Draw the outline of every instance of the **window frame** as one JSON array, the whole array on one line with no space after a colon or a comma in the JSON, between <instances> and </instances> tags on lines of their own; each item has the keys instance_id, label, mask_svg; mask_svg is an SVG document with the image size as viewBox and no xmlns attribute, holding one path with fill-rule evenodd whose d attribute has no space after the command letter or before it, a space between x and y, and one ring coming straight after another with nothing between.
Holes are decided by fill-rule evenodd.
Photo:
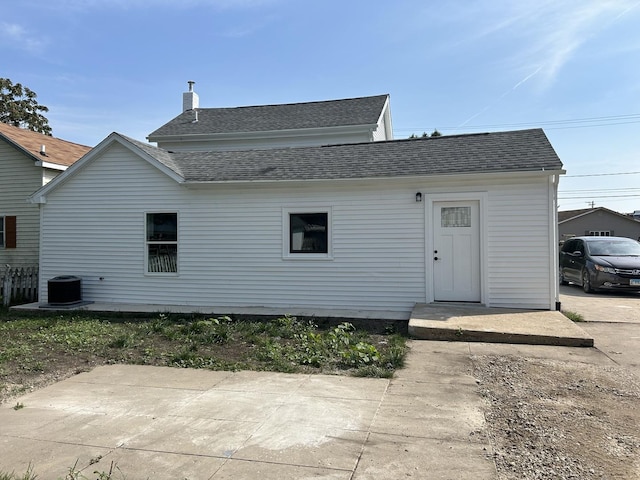
<instances>
[{"instance_id":1,"label":"window frame","mask_svg":"<svg viewBox=\"0 0 640 480\"><path fill-rule=\"evenodd\" d=\"M165 210L161 211L153 210L155 211L148 211L144 213L144 275L154 276L168 276L173 277L178 276L180 268L179 267L179 253L180 221L180 216L178 211L169 211ZM166 272L168 271L155 272L149 271L149 245L176 245L176 272ZM158 241L152 240L148 240L148 225L149 215L154 215L157 214L172 214L176 216L176 240L164 240Z\"/></svg>"},{"instance_id":2,"label":"window frame","mask_svg":"<svg viewBox=\"0 0 640 480\"><path fill-rule=\"evenodd\" d=\"M0 215L0 249L17 249L17 217L14 215Z\"/></svg>"},{"instance_id":3,"label":"window frame","mask_svg":"<svg viewBox=\"0 0 640 480\"><path fill-rule=\"evenodd\" d=\"M284 207L282 210L282 246L283 244L282 256L284 260L333 260L333 233L332 208L325 206L305 206L303 207ZM327 242L327 253L297 252L291 252L291 216L296 214L326 214L327 218L327 230L326 234Z\"/></svg>"}]
</instances>

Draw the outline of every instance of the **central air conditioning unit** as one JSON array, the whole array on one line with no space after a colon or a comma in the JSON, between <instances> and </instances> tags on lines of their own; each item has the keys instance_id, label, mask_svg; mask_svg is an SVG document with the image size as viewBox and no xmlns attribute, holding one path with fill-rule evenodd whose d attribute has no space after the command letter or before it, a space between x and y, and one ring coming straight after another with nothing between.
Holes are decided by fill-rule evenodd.
<instances>
[{"instance_id":1,"label":"central air conditioning unit","mask_svg":"<svg viewBox=\"0 0 640 480\"><path fill-rule=\"evenodd\" d=\"M53 306L64 306L71 305L82 302L81 283L81 278L76 276L59 276L52 279L48 280L48 303Z\"/></svg>"}]
</instances>

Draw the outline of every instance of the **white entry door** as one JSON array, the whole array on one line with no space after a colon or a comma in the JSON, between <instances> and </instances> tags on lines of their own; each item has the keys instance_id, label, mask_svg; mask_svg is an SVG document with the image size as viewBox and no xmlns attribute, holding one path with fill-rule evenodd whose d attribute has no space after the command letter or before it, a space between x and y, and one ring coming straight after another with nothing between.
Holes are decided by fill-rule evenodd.
<instances>
[{"instance_id":1,"label":"white entry door","mask_svg":"<svg viewBox=\"0 0 640 480\"><path fill-rule=\"evenodd\" d=\"M481 298L480 277L480 246L479 201L457 201L453 202L433 202L433 249L431 253L433 269L434 301L441 301L480 302Z\"/></svg>"}]
</instances>

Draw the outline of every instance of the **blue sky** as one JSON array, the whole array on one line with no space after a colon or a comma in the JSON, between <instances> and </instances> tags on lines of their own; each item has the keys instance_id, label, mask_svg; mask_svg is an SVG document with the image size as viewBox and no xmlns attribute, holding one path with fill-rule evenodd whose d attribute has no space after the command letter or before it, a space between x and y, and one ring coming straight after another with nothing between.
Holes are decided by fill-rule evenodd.
<instances>
[{"instance_id":1,"label":"blue sky","mask_svg":"<svg viewBox=\"0 0 640 480\"><path fill-rule=\"evenodd\" d=\"M560 183L560 210L587 208L589 202L626 213L640 208L640 0L561 0L526 2L515 0L393 0L345 0L25 0L3 3L0 19L0 76L30 87L51 111L47 114L55 137L93 146L114 130L139 140L181 112L181 98L189 80L195 80L201 108L315 101L390 93L392 117L396 139L439 129L444 135L543 127L568 171Z\"/></svg>"}]
</instances>

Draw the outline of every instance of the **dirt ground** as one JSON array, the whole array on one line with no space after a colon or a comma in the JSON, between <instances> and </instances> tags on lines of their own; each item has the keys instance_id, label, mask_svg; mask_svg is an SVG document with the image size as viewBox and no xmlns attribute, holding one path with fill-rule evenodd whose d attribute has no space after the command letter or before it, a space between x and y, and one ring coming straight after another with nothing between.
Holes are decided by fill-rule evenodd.
<instances>
[{"instance_id":1,"label":"dirt ground","mask_svg":"<svg viewBox=\"0 0 640 480\"><path fill-rule=\"evenodd\" d=\"M557 479L640 479L640 381L630 373L618 367L607 367L574 362L510 356L473 356L475 372L481 394L486 400L485 416L500 480Z\"/></svg>"}]
</instances>

